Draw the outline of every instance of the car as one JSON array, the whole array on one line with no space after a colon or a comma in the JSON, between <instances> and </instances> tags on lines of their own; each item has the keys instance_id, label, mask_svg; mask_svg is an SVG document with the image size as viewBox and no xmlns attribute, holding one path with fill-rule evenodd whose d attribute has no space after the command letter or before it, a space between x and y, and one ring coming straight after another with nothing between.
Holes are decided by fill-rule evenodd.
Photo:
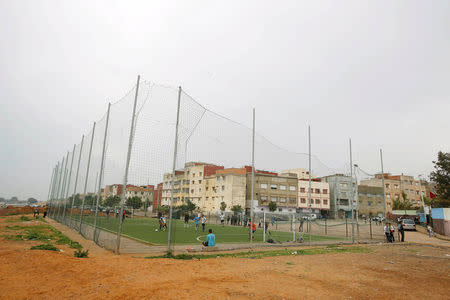
<instances>
[{"instance_id":1,"label":"car","mask_svg":"<svg viewBox=\"0 0 450 300\"><path fill-rule=\"evenodd\" d=\"M408 219L402 219L401 222L403 226L404 230L411 230L416 231L416 226L414 220Z\"/></svg>"}]
</instances>

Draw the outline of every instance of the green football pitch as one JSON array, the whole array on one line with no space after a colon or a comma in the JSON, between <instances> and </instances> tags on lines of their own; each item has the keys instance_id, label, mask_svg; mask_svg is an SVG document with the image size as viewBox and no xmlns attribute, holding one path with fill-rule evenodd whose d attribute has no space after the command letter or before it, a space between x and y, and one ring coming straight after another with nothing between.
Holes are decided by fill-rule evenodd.
<instances>
[{"instance_id":1,"label":"green football pitch","mask_svg":"<svg viewBox=\"0 0 450 300\"><path fill-rule=\"evenodd\" d=\"M205 240L209 229L212 229L216 237L216 243L249 243L249 229L242 226L225 226L223 227L219 224L207 224L205 228L205 232L202 232L201 226L196 230L194 222L190 219L188 228L184 227L184 222L180 220L174 220L174 244L180 244L193 245ZM133 218L128 218L123 222L122 231L124 235L158 245L162 245L167 244L168 232L159 230L159 221L155 218L149 218L135 217ZM269 227L268 231L266 234L266 240L270 238L277 242L293 241L293 233L289 232L273 230ZM117 232L119 218L113 217L108 218L104 217L98 217L97 226L112 232ZM316 235L312 235L310 240L315 241L339 240L342 238L328 236ZM254 242L263 242L263 228L257 228L254 238ZM93 224L94 216L83 216L83 223L89 224ZM300 234L306 242L309 238L308 234ZM296 238L300 235L297 231Z\"/></svg>"}]
</instances>

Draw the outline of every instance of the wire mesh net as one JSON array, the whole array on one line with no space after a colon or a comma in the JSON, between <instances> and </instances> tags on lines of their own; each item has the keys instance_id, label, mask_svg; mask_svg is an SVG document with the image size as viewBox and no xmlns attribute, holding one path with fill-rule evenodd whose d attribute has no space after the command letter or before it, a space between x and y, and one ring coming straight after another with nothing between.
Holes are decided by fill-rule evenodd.
<instances>
[{"instance_id":1,"label":"wire mesh net","mask_svg":"<svg viewBox=\"0 0 450 300\"><path fill-rule=\"evenodd\" d=\"M58 165L51 189L51 202L53 211L58 205L66 208L56 218L81 232L84 236L107 248L124 252L148 252L169 245L169 250L194 247L211 240L208 234L211 229L217 244L232 246L253 243L270 243L333 242L354 237L364 239L383 238L382 228L372 218L379 215L377 208L367 215L358 213L357 182L370 175L357 168L350 178L350 169L332 169L315 156L311 155L311 175L308 170L309 158L308 154L289 151L276 145L259 133L255 133L254 144L255 171L251 169L253 132L251 128L211 111L180 89L141 81L120 99L112 103L108 112L96 123L96 127L84 136L83 143L77 144L74 151L69 153L68 166ZM58 201L60 180L66 182L64 201Z\"/></svg>"}]
</instances>

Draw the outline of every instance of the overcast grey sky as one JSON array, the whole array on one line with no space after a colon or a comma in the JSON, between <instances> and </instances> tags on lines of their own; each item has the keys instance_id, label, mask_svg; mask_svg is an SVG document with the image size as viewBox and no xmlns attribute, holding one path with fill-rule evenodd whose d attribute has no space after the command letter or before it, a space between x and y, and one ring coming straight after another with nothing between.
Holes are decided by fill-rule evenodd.
<instances>
[{"instance_id":1,"label":"overcast grey sky","mask_svg":"<svg viewBox=\"0 0 450 300\"><path fill-rule=\"evenodd\" d=\"M352 136L355 162L369 172L379 171L379 147L384 149L386 171L416 175L429 173L438 150L450 151L450 55L450 1L172 1L12 1L0 0L0 196L46 199L52 169L55 164L105 112L108 100L120 97L134 84L138 73L150 81L176 86L180 85L206 107L250 126L252 106L257 108L257 130L275 143L294 151L307 152L307 124L312 125L313 152L328 166L341 166L348 157L348 138Z\"/></svg>"}]
</instances>

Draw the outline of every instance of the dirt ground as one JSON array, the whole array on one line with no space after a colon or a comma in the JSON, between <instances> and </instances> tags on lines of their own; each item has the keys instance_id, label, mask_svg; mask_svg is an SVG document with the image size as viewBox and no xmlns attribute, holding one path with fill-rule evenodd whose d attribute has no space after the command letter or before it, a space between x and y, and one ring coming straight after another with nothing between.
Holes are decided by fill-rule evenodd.
<instances>
[{"instance_id":1,"label":"dirt ground","mask_svg":"<svg viewBox=\"0 0 450 300\"><path fill-rule=\"evenodd\" d=\"M269 257L258 259L228 257L196 260L152 259L129 256L118 256L100 248L91 242L80 240L81 245L90 250L89 258L73 258L73 249L63 246L63 252L39 250L29 250L30 246L40 243L35 241L10 241L1 236L5 234L5 226L37 224L41 221L10 222L20 216L9 216L0 218L0 299L95 299L108 297L115 299L325 299L450 299L450 243L446 241L438 244L385 244L363 245L371 250L367 253L342 253ZM416 239L426 238L418 235Z\"/></svg>"}]
</instances>

